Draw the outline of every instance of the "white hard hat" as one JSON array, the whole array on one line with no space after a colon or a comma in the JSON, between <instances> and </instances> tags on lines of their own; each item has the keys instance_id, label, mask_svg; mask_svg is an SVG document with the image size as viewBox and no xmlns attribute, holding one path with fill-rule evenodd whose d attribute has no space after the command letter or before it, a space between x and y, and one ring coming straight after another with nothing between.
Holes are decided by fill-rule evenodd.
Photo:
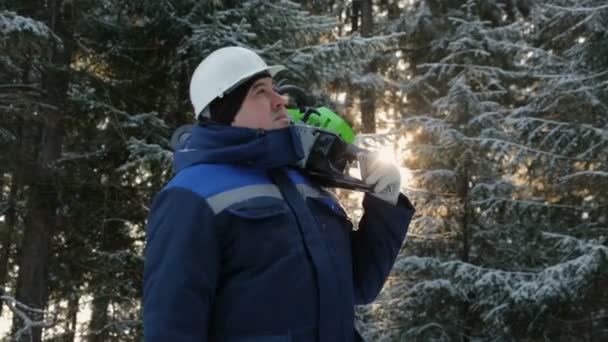
<instances>
[{"instance_id":1,"label":"white hard hat","mask_svg":"<svg viewBox=\"0 0 608 342\"><path fill-rule=\"evenodd\" d=\"M253 76L262 72L268 72L272 78L280 71L286 68L281 65L268 66L258 54L248 49L240 47L226 47L214 51L201 62L194 71L190 84L190 99L194 109L195 118L201 115L209 118L209 104L215 99L223 96L228 93L237 86Z\"/></svg>"}]
</instances>

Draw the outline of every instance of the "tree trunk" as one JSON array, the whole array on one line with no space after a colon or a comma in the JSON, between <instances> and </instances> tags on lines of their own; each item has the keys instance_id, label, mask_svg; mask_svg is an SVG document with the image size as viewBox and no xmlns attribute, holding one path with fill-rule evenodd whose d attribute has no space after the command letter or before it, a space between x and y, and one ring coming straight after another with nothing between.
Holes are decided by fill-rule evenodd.
<instances>
[{"instance_id":1,"label":"tree trunk","mask_svg":"<svg viewBox=\"0 0 608 342\"><path fill-rule=\"evenodd\" d=\"M372 0L361 0L361 35L364 37L370 37L372 33L373 29L373 9Z\"/></svg>"},{"instance_id":2,"label":"tree trunk","mask_svg":"<svg viewBox=\"0 0 608 342\"><path fill-rule=\"evenodd\" d=\"M28 180L27 203L24 234L19 261L19 272L17 282L16 296L18 301L35 308L42 309L46 308L48 280L48 268L51 249L51 243L57 220L56 213L57 205L55 168L52 164L61 156L61 147L64 134L62 124L66 102L69 66L72 55L72 39L71 34L65 24L71 22L72 18L70 3L63 4L61 0L49 0L47 4L47 25L63 40L63 49L59 50L57 46L49 52L49 65L43 70L41 82L48 97L46 101L56 107L56 111L50 110L41 112L43 119L41 132L38 143L40 153L37 162L33 167L35 171L33 177ZM28 336L30 341L36 342L41 341L42 329L38 327L32 329ZM18 329L22 323L16 317L13 322L13 330Z\"/></svg>"},{"instance_id":3,"label":"tree trunk","mask_svg":"<svg viewBox=\"0 0 608 342\"><path fill-rule=\"evenodd\" d=\"M79 299L78 295L74 294L69 296L68 301L67 314L65 326L66 333L62 341L70 342L74 342L77 325L77 316L79 308Z\"/></svg>"},{"instance_id":4,"label":"tree trunk","mask_svg":"<svg viewBox=\"0 0 608 342\"><path fill-rule=\"evenodd\" d=\"M13 242L13 236L16 224L17 215L15 206L18 190L20 186L19 178L14 171L12 176L9 195L7 200L8 208L5 214L5 220L4 233L2 239L0 262L0 288L3 288L7 282L8 278L8 273ZM3 306L0 304L0 317L1 315Z\"/></svg>"},{"instance_id":5,"label":"tree trunk","mask_svg":"<svg viewBox=\"0 0 608 342\"><path fill-rule=\"evenodd\" d=\"M351 14L351 32L355 32L359 30L359 18L361 10L361 0L354 0L352 1Z\"/></svg>"},{"instance_id":6,"label":"tree trunk","mask_svg":"<svg viewBox=\"0 0 608 342\"><path fill-rule=\"evenodd\" d=\"M90 323L89 324L89 331L87 335L88 337L87 342L102 342L107 340L108 330L104 329L108 323L108 317L109 297L105 292L101 294L97 294L93 300L93 306Z\"/></svg>"},{"instance_id":7,"label":"tree trunk","mask_svg":"<svg viewBox=\"0 0 608 342\"><path fill-rule=\"evenodd\" d=\"M471 228L470 215L472 212L469 206L468 189L469 191L469 173L470 159L467 153L465 155L463 174L463 183L460 196L461 196L463 202L462 233L462 250L461 257L463 262L469 263L470 259L470 248ZM470 311L470 304L466 301L461 308L462 321L464 322L462 342L467 342L470 340L469 336L472 336L473 326L475 323Z\"/></svg>"},{"instance_id":8,"label":"tree trunk","mask_svg":"<svg viewBox=\"0 0 608 342\"><path fill-rule=\"evenodd\" d=\"M12 231L6 223L7 219L6 217L11 207L10 203L10 194L6 201L7 209L4 211L0 211L0 215L4 220L4 224L0 224L0 235L1 239L0 244L0 289L1 293L3 293L5 281L8 265L8 253L5 252L10 249L10 240L7 244L7 236L9 236L8 232L10 231L12 236ZM5 172L0 170L0 203L5 202ZM2 313L2 305L0 302L0 318Z\"/></svg>"},{"instance_id":9,"label":"tree trunk","mask_svg":"<svg viewBox=\"0 0 608 342\"><path fill-rule=\"evenodd\" d=\"M301 2L301 4L304 10L311 12L314 10L314 0L305 0Z\"/></svg>"},{"instance_id":10,"label":"tree trunk","mask_svg":"<svg viewBox=\"0 0 608 342\"><path fill-rule=\"evenodd\" d=\"M362 124L362 129L363 133L375 133L376 129L375 117L376 95L375 89L372 87L367 87L361 90L360 100ZM361 36L370 38L373 33L373 12L372 0L361 0ZM373 61L369 66L367 72L372 74L376 72L376 67Z\"/></svg>"},{"instance_id":11,"label":"tree trunk","mask_svg":"<svg viewBox=\"0 0 608 342\"><path fill-rule=\"evenodd\" d=\"M51 246L51 240L55 227L57 202L52 170L46 165L58 158L57 148L61 143L61 129L54 120L49 120L42 131L45 138L43 144L40 163L37 174L37 180L30 185L27 195L28 202L25 222L25 228L19 263L19 271L16 294L18 301L35 308L41 309L46 308L48 268ZM36 328L32 330L31 341L41 341L41 328Z\"/></svg>"},{"instance_id":12,"label":"tree trunk","mask_svg":"<svg viewBox=\"0 0 608 342\"><path fill-rule=\"evenodd\" d=\"M463 247L461 257L463 262L469 263L470 253L470 234L471 236L470 227L469 216L471 211L469 207L468 199L469 179L469 174L468 170L469 166L469 158L465 157L465 162L463 173L463 181L461 197L463 201L462 233L462 237Z\"/></svg>"}]
</instances>

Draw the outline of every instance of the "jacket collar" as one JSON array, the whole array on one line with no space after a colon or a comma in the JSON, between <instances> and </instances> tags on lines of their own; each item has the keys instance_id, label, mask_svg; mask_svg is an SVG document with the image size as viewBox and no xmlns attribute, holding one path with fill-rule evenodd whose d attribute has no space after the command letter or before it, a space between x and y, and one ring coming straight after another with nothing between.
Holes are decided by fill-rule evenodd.
<instances>
[{"instance_id":1,"label":"jacket collar","mask_svg":"<svg viewBox=\"0 0 608 342\"><path fill-rule=\"evenodd\" d=\"M264 169L269 169L294 164L304 157L304 152L297 132L290 126L286 128L269 130L261 130L212 124L194 126L190 136L185 143L174 152L174 169L176 173L187 167L201 163L246 165Z\"/></svg>"}]
</instances>

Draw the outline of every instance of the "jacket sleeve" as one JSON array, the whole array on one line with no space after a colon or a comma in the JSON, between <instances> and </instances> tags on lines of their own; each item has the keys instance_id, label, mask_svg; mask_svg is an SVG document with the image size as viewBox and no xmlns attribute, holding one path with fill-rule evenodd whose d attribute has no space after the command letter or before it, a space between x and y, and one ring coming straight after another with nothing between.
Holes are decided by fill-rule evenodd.
<instances>
[{"instance_id":1,"label":"jacket sleeve","mask_svg":"<svg viewBox=\"0 0 608 342\"><path fill-rule=\"evenodd\" d=\"M359 229L351 233L351 241L353 261L353 279L356 305L371 303L378 295L391 270L405 238L409 224L416 210L405 195L400 194L396 205L392 205L372 196L366 194L363 201L364 214L359 224Z\"/></svg>"},{"instance_id":2,"label":"jacket sleeve","mask_svg":"<svg viewBox=\"0 0 608 342\"><path fill-rule=\"evenodd\" d=\"M213 212L203 198L188 190L180 188L170 188L162 191L156 196L149 214L147 229L147 241L144 266L143 312L144 320L144 338L146 342L167 341L207 341L211 307L218 278L219 268L219 251L217 235L213 223Z\"/></svg>"}]
</instances>

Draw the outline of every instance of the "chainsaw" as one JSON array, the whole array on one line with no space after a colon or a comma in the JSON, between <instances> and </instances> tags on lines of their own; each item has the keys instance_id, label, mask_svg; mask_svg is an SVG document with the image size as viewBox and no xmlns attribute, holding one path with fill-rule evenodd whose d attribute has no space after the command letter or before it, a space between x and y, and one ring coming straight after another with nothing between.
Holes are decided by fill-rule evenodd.
<instances>
[{"instance_id":1,"label":"chainsaw","mask_svg":"<svg viewBox=\"0 0 608 342\"><path fill-rule=\"evenodd\" d=\"M344 119L327 107L315 107L314 99L303 89L294 85L287 84L283 81L277 83L276 90L280 95L288 95L289 99L287 110L294 127L299 134L306 157L299 161L297 166L306 174L322 186L348 189L368 192L372 191L372 187L361 180L346 174L348 166L357 161L358 154L362 153L366 154L370 152L353 144L355 134L352 128Z\"/></svg>"}]
</instances>

